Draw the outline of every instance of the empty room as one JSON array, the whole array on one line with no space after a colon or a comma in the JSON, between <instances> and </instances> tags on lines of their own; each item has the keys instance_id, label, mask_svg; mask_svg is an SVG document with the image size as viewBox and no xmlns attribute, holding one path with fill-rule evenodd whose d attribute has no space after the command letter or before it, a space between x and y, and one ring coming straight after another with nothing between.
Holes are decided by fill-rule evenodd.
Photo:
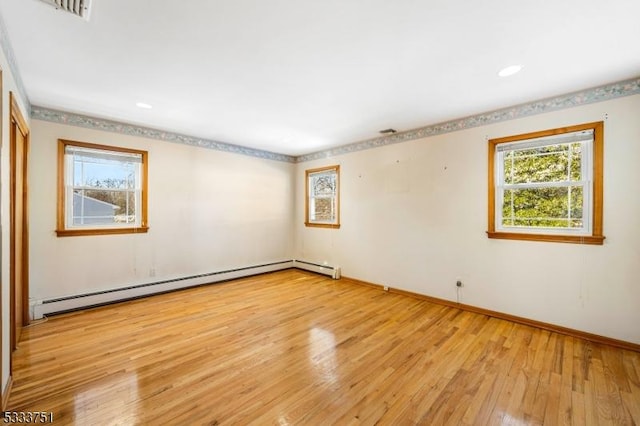
<instances>
[{"instance_id":1,"label":"empty room","mask_svg":"<svg viewBox=\"0 0 640 426\"><path fill-rule=\"evenodd\" d=\"M4 424L115 425L344 425L640 425L640 190L628 187L640 182L640 4L637 0L485 1L299 1L3 0L0 4L0 396Z\"/></svg>"}]
</instances>

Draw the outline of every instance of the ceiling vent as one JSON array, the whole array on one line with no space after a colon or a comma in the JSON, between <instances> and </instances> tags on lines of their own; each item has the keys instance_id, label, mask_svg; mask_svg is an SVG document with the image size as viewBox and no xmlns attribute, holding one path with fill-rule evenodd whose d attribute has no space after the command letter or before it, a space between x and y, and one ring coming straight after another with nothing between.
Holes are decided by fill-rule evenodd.
<instances>
[{"instance_id":1,"label":"ceiling vent","mask_svg":"<svg viewBox=\"0 0 640 426\"><path fill-rule=\"evenodd\" d=\"M385 135L389 135L397 133L397 130L396 130L392 128L387 128L389 129L380 130L379 133Z\"/></svg>"},{"instance_id":2,"label":"ceiling vent","mask_svg":"<svg viewBox=\"0 0 640 426\"><path fill-rule=\"evenodd\" d=\"M51 5L57 9L70 13L74 15L82 18L88 21L90 13L91 0L41 0L44 2Z\"/></svg>"}]
</instances>

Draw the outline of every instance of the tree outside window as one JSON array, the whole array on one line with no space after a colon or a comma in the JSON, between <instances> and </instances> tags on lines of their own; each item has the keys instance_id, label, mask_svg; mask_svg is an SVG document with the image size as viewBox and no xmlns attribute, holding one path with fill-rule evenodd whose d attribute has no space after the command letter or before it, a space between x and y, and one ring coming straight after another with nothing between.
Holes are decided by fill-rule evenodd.
<instances>
[{"instance_id":1,"label":"tree outside window","mask_svg":"<svg viewBox=\"0 0 640 426\"><path fill-rule=\"evenodd\" d=\"M598 122L497 139L489 140L489 238L515 239L593 244L602 244L604 237L602 233L602 174L603 122Z\"/></svg>"},{"instance_id":2,"label":"tree outside window","mask_svg":"<svg viewBox=\"0 0 640 426\"><path fill-rule=\"evenodd\" d=\"M335 165L306 171L306 191L305 214L305 225L319 227L340 228L339 213L339 166Z\"/></svg>"},{"instance_id":3,"label":"tree outside window","mask_svg":"<svg viewBox=\"0 0 640 426\"><path fill-rule=\"evenodd\" d=\"M108 234L146 232L148 228L146 208L147 200L146 180L147 172L147 152L143 151L63 140L59 140L58 236Z\"/></svg>"}]
</instances>

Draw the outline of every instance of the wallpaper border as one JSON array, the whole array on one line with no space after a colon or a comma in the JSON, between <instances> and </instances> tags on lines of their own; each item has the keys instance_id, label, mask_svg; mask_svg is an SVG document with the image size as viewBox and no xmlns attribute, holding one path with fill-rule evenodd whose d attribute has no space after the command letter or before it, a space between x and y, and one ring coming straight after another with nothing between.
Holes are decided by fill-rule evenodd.
<instances>
[{"instance_id":1,"label":"wallpaper border","mask_svg":"<svg viewBox=\"0 0 640 426\"><path fill-rule=\"evenodd\" d=\"M0 45L3 51L17 88L18 93L27 110L27 115L31 115L31 105L24 85L17 64L10 40L7 32L5 23L1 14L0 15Z\"/></svg>"},{"instance_id":2,"label":"wallpaper border","mask_svg":"<svg viewBox=\"0 0 640 426\"><path fill-rule=\"evenodd\" d=\"M379 147L457 131L530 116L613 99L640 93L640 77L593 88L509 107L454 120L448 121L397 133L392 135L378 137L344 145L334 148L303 155L296 157L296 162L304 162L346 154Z\"/></svg>"},{"instance_id":3,"label":"wallpaper border","mask_svg":"<svg viewBox=\"0 0 640 426\"><path fill-rule=\"evenodd\" d=\"M522 104L458 119L426 126L391 135L378 137L344 145L334 148L297 156L286 155L187 135L73 113L37 106L31 106L31 117L34 119L117 133L148 138L223 151L277 161L296 163L311 161L423 138L530 116L618 98L631 95L640 94L640 77L558 96Z\"/></svg>"},{"instance_id":4,"label":"wallpaper border","mask_svg":"<svg viewBox=\"0 0 640 426\"><path fill-rule=\"evenodd\" d=\"M295 162L296 157L227 143L178 133L104 119L42 107L33 105L32 109L31 118L44 121L122 134L141 137L205 148L226 152L291 163Z\"/></svg>"}]
</instances>

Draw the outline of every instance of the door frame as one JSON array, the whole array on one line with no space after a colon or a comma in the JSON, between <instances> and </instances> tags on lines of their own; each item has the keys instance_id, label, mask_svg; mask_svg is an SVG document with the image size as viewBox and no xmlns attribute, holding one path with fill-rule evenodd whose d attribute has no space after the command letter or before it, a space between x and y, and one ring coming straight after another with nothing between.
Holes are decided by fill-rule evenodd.
<instances>
[{"instance_id":1,"label":"door frame","mask_svg":"<svg viewBox=\"0 0 640 426\"><path fill-rule=\"evenodd\" d=\"M9 257L10 261L10 315L11 321L10 330L11 334L10 343L10 351L13 352L17 345L16 326L16 316L15 307L18 301L22 304L22 314L21 325L26 326L29 322L29 262L28 255L29 251L28 228L28 159L30 132L26 121L20 109L15 95L10 91L10 115L9 119L10 131L10 249ZM17 220L22 221L22 265L15 265L16 238L15 231ZM24 136L24 147L22 153L22 174L18 177L16 168L17 130ZM16 300L16 270L18 266L21 270L22 284L21 288L22 298L21 302ZM15 206L17 198L21 196L22 206L22 217L16 219ZM22 194L16 194L16 179L22 179ZM12 373L12 357L10 357L10 376Z\"/></svg>"},{"instance_id":2,"label":"door frame","mask_svg":"<svg viewBox=\"0 0 640 426\"><path fill-rule=\"evenodd\" d=\"M5 410L9 392L9 385L5 388L4 384L3 363L4 346L3 333L4 323L2 313L3 315L3 298L1 289L3 288L2 279L2 267L0 263L0 402L2 411ZM0 66L0 160L2 159L1 150L3 144L4 106L3 77L3 71ZM0 178L0 193L3 186L2 180ZM0 226L0 243L2 239L2 230ZM1 243L0 246L0 259L2 259L2 254ZM9 376L9 382L11 381L11 373Z\"/></svg>"}]
</instances>

